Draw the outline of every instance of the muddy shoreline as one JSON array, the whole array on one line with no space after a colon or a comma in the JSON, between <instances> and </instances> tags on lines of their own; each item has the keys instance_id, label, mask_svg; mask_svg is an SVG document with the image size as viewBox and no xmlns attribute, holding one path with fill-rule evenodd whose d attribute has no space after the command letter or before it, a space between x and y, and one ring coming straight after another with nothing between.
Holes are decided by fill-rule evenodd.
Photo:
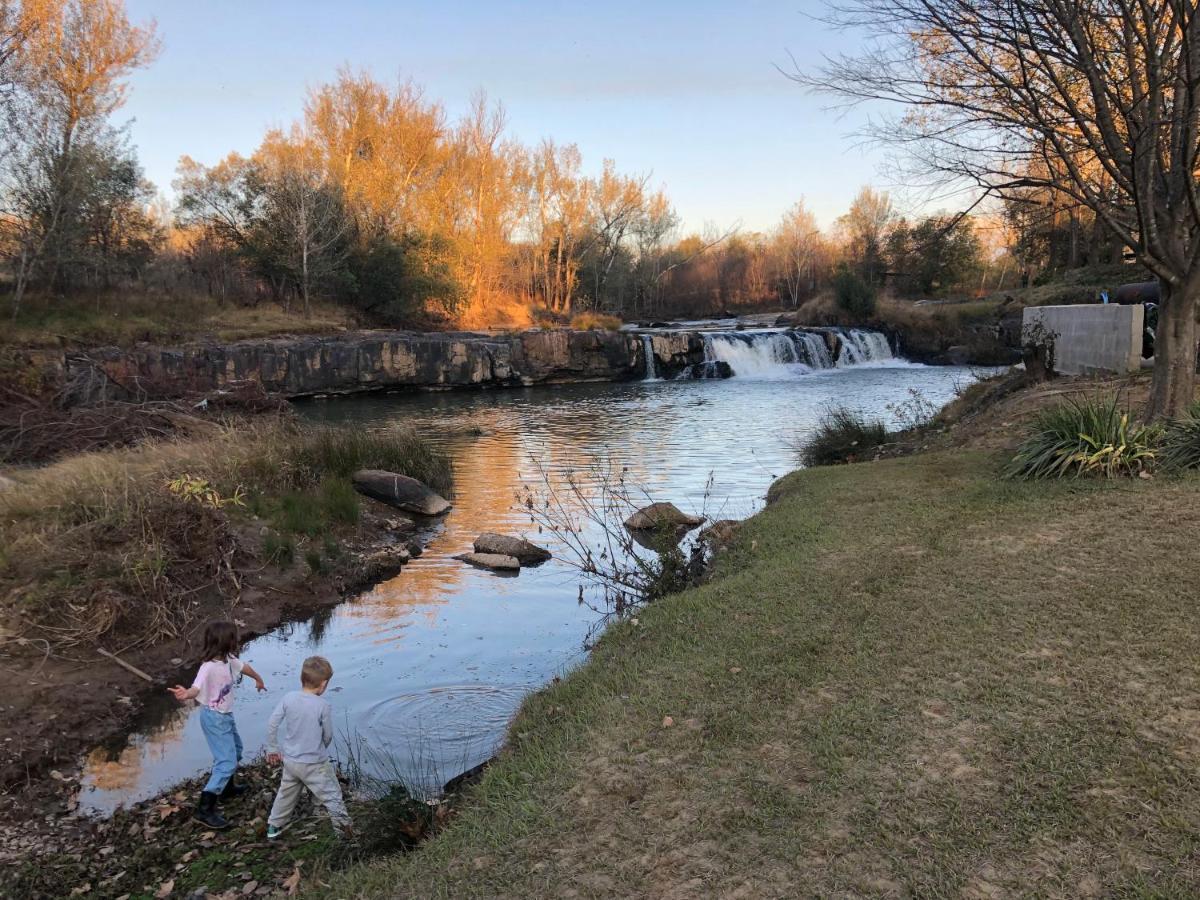
<instances>
[{"instance_id":1,"label":"muddy shoreline","mask_svg":"<svg viewBox=\"0 0 1200 900\"><path fill-rule=\"evenodd\" d=\"M8 695L4 703L4 739L0 743L0 828L7 829L36 818L70 815L75 810L80 762L85 753L128 732L155 694L178 682L188 683L197 666L205 621L219 616L237 620L245 641L289 623L300 621L352 599L357 594L399 573L410 557L418 555L431 538L431 523L418 523L383 504L363 497L361 521L341 542L344 560L336 569L315 575L298 559L285 569L263 564L253 550L253 526L241 528L234 568L242 588L236 598L222 598L214 593L194 600L200 606L193 625L176 640L131 649L104 647L154 679L152 685L90 648L82 647L73 652L54 649L40 640L0 634L0 667L9 677Z\"/></svg>"}]
</instances>

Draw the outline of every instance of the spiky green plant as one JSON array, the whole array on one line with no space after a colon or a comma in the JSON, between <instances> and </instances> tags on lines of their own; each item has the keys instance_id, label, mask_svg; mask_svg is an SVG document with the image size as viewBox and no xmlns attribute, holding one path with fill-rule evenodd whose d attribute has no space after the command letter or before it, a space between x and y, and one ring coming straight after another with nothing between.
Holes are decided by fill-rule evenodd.
<instances>
[{"instance_id":1,"label":"spiky green plant","mask_svg":"<svg viewBox=\"0 0 1200 900\"><path fill-rule=\"evenodd\" d=\"M1170 470L1180 470L1200 468L1200 402L1191 406L1181 418L1170 421L1166 426L1160 458L1163 467Z\"/></svg>"},{"instance_id":2,"label":"spiky green plant","mask_svg":"<svg viewBox=\"0 0 1200 900\"><path fill-rule=\"evenodd\" d=\"M1163 440L1163 427L1156 424L1131 423L1129 414L1121 408L1116 397L1106 399L1092 398L1067 400L1038 414L1029 434L1005 469L1006 477L1024 479L1093 475L1109 478L1142 473L1153 466Z\"/></svg>"}]
</instances>

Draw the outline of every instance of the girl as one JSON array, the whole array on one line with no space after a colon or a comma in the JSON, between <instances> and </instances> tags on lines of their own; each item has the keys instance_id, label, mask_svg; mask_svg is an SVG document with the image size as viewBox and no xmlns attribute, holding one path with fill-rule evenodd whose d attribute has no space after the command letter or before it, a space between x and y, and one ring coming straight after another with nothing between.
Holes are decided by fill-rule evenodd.
<instances>
[{"instance_id":1,"label":"girl","mask_svg":"<svg viewBox=\"0 0 1200 900\"><path fill-rule=\"evenodd\" d=\"M234 785L233 778L242 755L242 743L232 713L235 678L243 674L254 679L258 692L267 690L261 676L248 664L234 656L240 642L236 623L225 621L215 621L208 624L205 631L201 666L191 687L174 686L168 690L180 703L194 699L201 705L200 724L214 759L211 775L202 792L194 818L213 829L225 829L230 825L217 809L218 797L235 797L244 792L245 786Z\"/></svg>"}]
</instances>

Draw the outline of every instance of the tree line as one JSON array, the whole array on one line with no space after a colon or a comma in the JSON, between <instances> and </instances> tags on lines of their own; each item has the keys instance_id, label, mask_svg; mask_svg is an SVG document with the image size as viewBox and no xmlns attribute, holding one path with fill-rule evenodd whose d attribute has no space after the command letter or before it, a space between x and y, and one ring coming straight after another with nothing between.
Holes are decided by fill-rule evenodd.
<instances>
[{"instance_id":1,"label":"tree line","mask_svg":"<svg viewBox=\"0 0 1200 900\"><path fill-rule=\"evenodd\" d=\"M249 157L233 153L210 166L182 157L169 206L144 176L126 128L114 123L133 71L153 64L160 48L154 25L129 22L121 0L0 0L0 94L6 131L0 145L0 253L13 316L32 293L50 303L82 294L136 290L175 296L199 291L221 303L276 303L303 315L319 300L349 307L368 321L393 325L435 319L459 325L523 324L532 316L564 320L582 310L644 320L758 306L798 307L816 295L831 292L849 315L869 316L876 293L886 287L909 297L983 288L1001 256L1010 274L1094 262L1096 226L1064 199L1051 226L1029 213L1038 203L1012 204L997 222L1007 237L982 246L976 216L942 215L902 217L887 194L865 187L833 227L823 231L803 201L795 204L765 233L713 228L686 236L669 198L648 173L622 173L611 159L589 174L578 147L546 139L529 146L508 135L503 106L479 92L456 120L412 82L385 83L367 73L345 69L308 93L299 121L267 133Z\"/></svg>"}]
</instances>

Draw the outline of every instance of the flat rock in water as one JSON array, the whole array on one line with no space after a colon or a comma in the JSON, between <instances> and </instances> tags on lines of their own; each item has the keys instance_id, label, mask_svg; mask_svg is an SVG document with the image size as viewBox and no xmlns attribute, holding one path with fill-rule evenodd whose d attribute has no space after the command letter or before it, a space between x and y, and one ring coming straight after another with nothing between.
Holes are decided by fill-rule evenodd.
<instances>
[{"instance_id":1,"label":"flat rock in water","mask_svg":"<svg viewBox=\"0 0 1200 900\"><path fill-rule=\"evenodd\" d=\"M522 538L494 533L483 533L474 542L475 553L504 555L518 559L521 565L533 565L549 560L552 556L550 552Z\"/></svg>"},{"instance_id":2,"label":"flat rock in water","mask_svg":"<svg viewBox=\"0 0 1200 900\"><path fill-rule=\"evenodd\" d=\"M353 485L360 493L403 510L425 516L437 516L452 508L450 503L422 482L407 476L380 470L359 470L352 477Z\"/></svg>"},{"instance_id":3,"label":"flat rock in water","mask_svg":"<svg viewBox=\"0 0 1200 900\"><path fill-rule=\"evenodd\" d=\"M499 571L520 571L520 561L515 557L501 554L483 553L467 553L456 556L455 558L474 566Z\"/></svg>"},{"instance_id":4,"label":"flat rock in water","mask_svg":"<svg viewBox=\"0 0 1200 900\"><path fill-rule=\"evenodd\" d=\"M661 502L651 504L633 513L624 523L626 527L634 531L652 529L682 529L689 530L703 524L704 518L685 514L671 503Z\"/></svg>"}]
</instances>

